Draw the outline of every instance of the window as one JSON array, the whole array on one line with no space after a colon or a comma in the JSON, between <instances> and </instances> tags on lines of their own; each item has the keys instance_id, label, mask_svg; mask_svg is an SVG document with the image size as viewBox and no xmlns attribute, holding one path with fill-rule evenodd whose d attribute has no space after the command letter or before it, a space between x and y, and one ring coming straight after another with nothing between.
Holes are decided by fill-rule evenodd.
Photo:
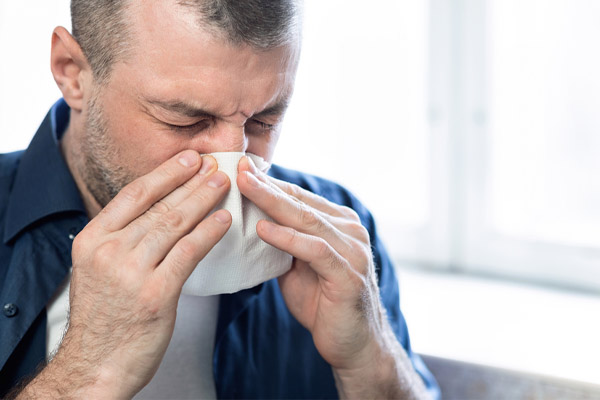
<instances>
[{"instance_id":1,"label":"window","mask_svg":"<svg viewBox=\"0 0 600 400\"><path fill-rule=\"evenodd\" d=\"M596 290L600 289L600 181L596 178L600 168L600 116L597 111L600 106L600 54L593 50L600 31L597 21L600 16L600 5L594 1L537 1L493 0L486 3L487 7L465 9L466 35L479 40L464 39L464 65L470 76L465 76L464 149L467 161L463 173L468 185L465 200L467 217L461 264L466 269L539 281L564 286L574 286Z\"/></svg>"}]
</instances>

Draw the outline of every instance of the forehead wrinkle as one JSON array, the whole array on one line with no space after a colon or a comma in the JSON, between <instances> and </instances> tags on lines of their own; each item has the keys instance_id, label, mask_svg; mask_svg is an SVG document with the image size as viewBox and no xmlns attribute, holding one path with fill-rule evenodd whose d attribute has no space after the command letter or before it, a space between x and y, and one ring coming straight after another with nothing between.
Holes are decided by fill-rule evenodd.
<instances>
[{"instance_id":1,"label":"forehead wrinkle","mask_svg":"<svg viewBox=\"0 0 600 400\"><path fill-rule=\"evenodd\" d=\"M163 100L145 97L141 97L142 106L147 110L146 103L153 106L158 107L166 111L182 115L192 118L207 118L216 117L224 119L228 119L233 117L238 113L242 115L245 120L249 119L255 116L269 117L274 116L280 116L284 114L289 104L289 96L281 96L274 104L266 106L261 110L252 114L236 108L235 112L225 115L217 115L216 110L211 110L207 108L200 107L182 100L172 99Z\"/></svg>"},{"instance_id":2,"label":"forehead wrinkle","mask_svg":"<svg viewBox=\"0 0 600 400\"><path fill-rule=\"evenodd\" d=\"M157 106L163 109L171 112L181 114L192 118L209 117L213 115L208 111L185 102L177 100L169 100L165 101L154 99L146 99L146 102L155 106Z\"/></svg>"}]
</instances>

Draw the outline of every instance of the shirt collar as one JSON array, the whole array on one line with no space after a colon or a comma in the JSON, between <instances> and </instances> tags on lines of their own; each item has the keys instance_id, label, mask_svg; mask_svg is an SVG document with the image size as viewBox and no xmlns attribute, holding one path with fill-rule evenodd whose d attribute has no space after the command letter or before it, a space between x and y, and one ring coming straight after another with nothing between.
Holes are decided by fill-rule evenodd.
<instances>
[{"instance_id":1,"label":"shirt collar","mask_svg":"<svg viewBox=\"0 0 600 400\"><path fill-rule=\"evenodd\" d=\"M27 149L22 155L8 203L4 233L4 243L8 242L27 227L42 219L59 213L72 212L86 213L79 191L62 155L59 144L59 140L69 123L70 109L62 98L49 111Z\"/></svg>"}]
</instances>

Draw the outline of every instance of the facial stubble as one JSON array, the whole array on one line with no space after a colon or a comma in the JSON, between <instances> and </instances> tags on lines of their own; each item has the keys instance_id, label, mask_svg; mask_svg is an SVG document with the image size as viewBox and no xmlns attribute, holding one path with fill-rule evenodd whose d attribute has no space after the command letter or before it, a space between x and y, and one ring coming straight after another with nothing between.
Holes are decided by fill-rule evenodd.
<instances>
[{"instance_id":1,"label":"facial stubble","mask_svg":"<svg viewBox=\"0 0 600 400\"><path fill-rule=\"evenodd\" d=\"M134 174L123 165L123 158L120 150L111 138L106 118L101 103L100 92L96 91L90 98L87 104L87 115L85 121L84 131L81 138L80 153L77 157L78 161L78 168L83 180L89 191L99 205L103 208L120 192L122 188L135 179Z\"/></svg>"}]
</instances>

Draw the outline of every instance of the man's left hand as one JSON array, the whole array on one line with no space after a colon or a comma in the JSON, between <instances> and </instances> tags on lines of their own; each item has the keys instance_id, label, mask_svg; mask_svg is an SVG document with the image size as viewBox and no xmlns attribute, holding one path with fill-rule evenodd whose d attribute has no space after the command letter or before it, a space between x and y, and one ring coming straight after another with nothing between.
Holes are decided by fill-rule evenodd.
<instances>
[{"instance_id":1,"label":"man's left hand","mask_svg":"<svg viewBox=\"0 0 600 400\"><path fill-rule=\"evenodd\" d=\"M261 220L256 227L260 239L294 256L291 270L279 278L279 285L288 308L294 317L312 334L315 345L321 356L332 366L341 397L377 393L364 387L365 381L378 385L380 389L389 384L385 391L389 395L422 393L423 385L410 365L408 358L393 334L380 299L368 232L363 226L356 212L350 208L338 205L292 184L274 179L259 171L248 158L244 157L240 162L237 183L241 193L260 208L276 222Z\"/></svg>"}]
</instances>

